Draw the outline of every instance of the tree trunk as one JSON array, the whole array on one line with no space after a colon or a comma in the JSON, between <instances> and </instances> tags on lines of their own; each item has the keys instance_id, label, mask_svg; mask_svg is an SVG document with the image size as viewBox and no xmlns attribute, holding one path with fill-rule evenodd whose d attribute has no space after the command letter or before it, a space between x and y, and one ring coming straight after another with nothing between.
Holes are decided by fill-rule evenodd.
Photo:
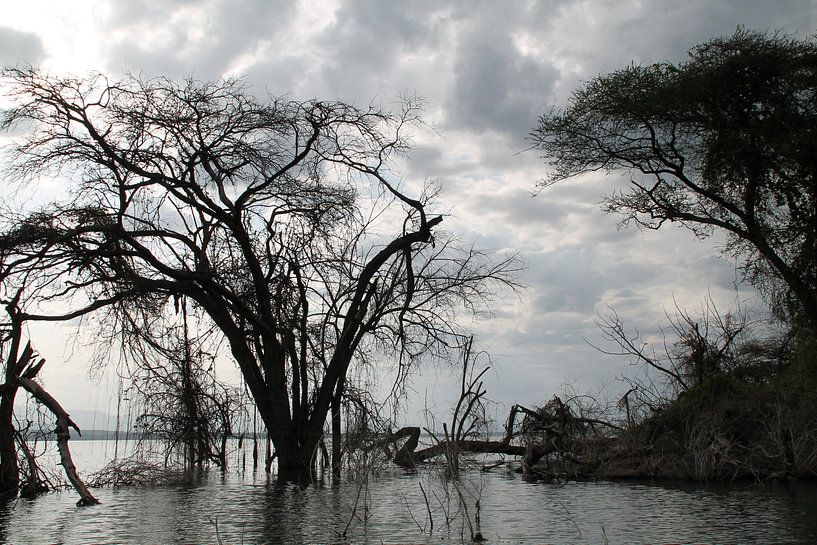
<instances>
[{"instance_id":1,"label":"tree trunk","mask_svg":"<svg viewBox=\"0 0 817 545\"><path fill-rule=\"evenodd\" d=\"M13 421L13 408L18 386L14 379L29 362L33 360L34 353L29 341L20 355L19 350L22 338L22 324L16 307L17 299L6 305L6 310L11 320L11 335L5 367L5 383L1 386L0 407L0 497L15 497L18 493L20 482L19 467L15 442L15 435L16 431ZM31 368L32 376L36 373L42 362Z\"/></svg>"},{"instance_id":2,"label":"tree trunk","mask_svg":"<svg viewBox=\"0 0 817 545\"><path fill-rule=\"evenodd\" d=\"M15 442L15 430L13 422L13 406L17 388L7 383L4 387L3 393L0 399L0 497L15 497L18 492L20 481L17 453Z\"/></svg>"},{"instance_id":3,"label":"tree trunk","mask_svg":"<svg viewBox=\"0 0 817 545\"><path fill-rule=\"evenodd\" d=\"M332 452L331 461L333 478L340 479L342 464L342 433L341 426L342 422L341 415L341 406L344 384L343 376L339 381L332 401L331 410L332 442Z\"/></svg>"},{"instance_id":4,"label":"tree trunk","mask_svg":"<svg viewBox=\"0 0 817 545\"><path fill-rule=\"evenodd\" d=\"M318 442L311 443L307 438L301 438L292 425L290 433L283 435L270 432L270 437L275 450L275 454L278 460L278 477L279 481L304 483L314 481L314 455L319 446Z\"/></svg>"}]
</instances>

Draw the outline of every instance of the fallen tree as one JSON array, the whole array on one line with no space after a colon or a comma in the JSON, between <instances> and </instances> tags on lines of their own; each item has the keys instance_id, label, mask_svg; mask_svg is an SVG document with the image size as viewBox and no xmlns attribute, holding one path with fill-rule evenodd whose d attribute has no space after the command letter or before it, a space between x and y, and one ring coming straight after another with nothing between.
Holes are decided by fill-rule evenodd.
<instances>
[{"instance_id":1,"label":"fallen tree","mask_svg":"<svg viewBox=\"0 0 817 545\"><path fill-rule=\"evenodd\" d=\"M581 438L589 439L589 433L598 436L599 428L610 430L622 430L618 425L598 419L576 416L569 407L557 395L542 408L532 409L517 404L511 407L503 436L500 440L483 440L448 436L446 424L444 439L440 441L432 431L424 430L434 440L432 445L416 450L420 443L421 427L405 427L387 436L384 442L389 453L388 445L397 445L401 440L406 439L394 452L391 457L392 461L399 466L412 469L423 463L442 456L449 458L465 453L472 454L496 454L516 456L521 459L523 474L527 477L538 477L541 473L534 466L551 453L567 457L581 444ZM517 417L520 413L525 415L517 429Z\"/></svg>"},{"instance_id":2,"label":"fallen tree","mask_svg":"<svg viewBox=\"0 0 817 545\"><path fill-rule=\"evenodd\" d=\"M100 503L91 493L88 488L79 476L71 455L68 443L70 436L69 428L73 428L81 435L80 429L56 399L52 396L39 384L32 379L24 375L16 378L17 382L50 411L56 418L56 425L55 432L60 458L60 463L63 467L69 481L81 498L76 505L81 506L93 505ZM29 344L26 348L33 354Z\"/></svg>"},{"instance_id":3,"label":"fallen tree","mask_svg":"<svg viewBox=\"0 0 817 545\"><path fill-rule=\"evenodd\" d=\"M580 396L573 396L565 403L557 396L542 407L533 409L517 404L512 406L507 417L503 436L497 440L490 440L484 403L486 391L482 379L490 367L474 373L475 356L472 350L473 338L464 346L460 394L454 408L451 422L442 424L442 437L429 429L411 426L401 428L394 432L388 430L381 440L381 445L387 457L402 468L415 469L420 464L442 457L446 459L448 467L455 472L459 470L459 457L463 454L494 454L515 456L521 458L523 475L536 478L540 473L535 466L548 455L556 454L564 458L575 459L575 451L585 443L609 437L609 430L622 431L621 427L614 423L583 414L581 407L570 408ZM432 442L420 449L420 438L424 430Z\"/></svg>"},{"instance_id":4,"label":"fallen tree","mask_svg":"<svg viewBox=\"0 0 817 545\"><path fill-rule=\"evenodd\" d=\"M36 400L49 410L56 420L55 435L61 463L68 480L80 496L78 507L100 503L90 492L79 476L71 455L68 443L70 438L69 428L73 428L81 435L80 429L56 399L34 380L46 361L35 352L29 340L20 352L23 321L17 305L20 293L5 306L10 319L3 342L6 353L6 366L5 381L0 387L0 395L7 409L0 420L0 438L4 442L0 459L0 473L3 477L3 495L14 496L21 492L28 497L48 491L50 487L39 476L41 472L36 457L28 446L25 440L13 424L13 403L18 388L22 387ZM15 437L27 465L25 479L21 479Z\"/></svg>"}]
</instances>

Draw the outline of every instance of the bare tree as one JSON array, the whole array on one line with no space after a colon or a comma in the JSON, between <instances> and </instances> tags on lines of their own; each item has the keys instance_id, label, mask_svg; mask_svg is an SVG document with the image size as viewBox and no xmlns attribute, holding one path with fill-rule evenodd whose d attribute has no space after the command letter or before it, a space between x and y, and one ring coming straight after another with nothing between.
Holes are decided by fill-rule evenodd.
<instances>
[{"instance_id":1,"label":"bare tree","mask_svg":"<svg viewBox=\"0 0 817 545\"><path fill-rule=\"evenodd\" d=\"M749 322L745 313L738 307L735 312L723 314L717 308L712 298L708 297L698 314L676 306L672 312L666 311L668 326L661 328L657 339L646 338L634 327L628 328L611 307L607 314L597 316L595 320L605 339L613 348L591 345L602 353L630 358L632 364L642 366L645 370L641 377L624 377L630 387L620 401L620 406L626 412L628 423L634 423L650 413L658 412L680 395L716 375L735 372L743 365L739 356L753 324Z\"/></svg>"},{"instance_id":2,"label":"bare tree","mask_svg":"<svg viewBox=\"0 0 817 545\"><path fill-rule=\"evenodd\" d=\"M121 370L128 385L124 392L137 407L136 425L147 445L158 439L162 442L166 462L175 455L186 469L201 468L206 464L213 463L225 470L227 465L227 441L234 433L234 424L242 417L247 420L240 389L228 386L218 379L215 372L215 358L218 346L208 341L216 337L214 330L198 328L198 320L188 320L187 303L182 298L177 307L178 313L164 321L164 316L132 312L120 317L133 320L137 317L153 321L149 326L143 322L129 324L117 333L125 353L124 364Z\"/></svg>"},{"instance_id":3,"label":"bare tree","mask_svg":"<svg viewBox=\"0 0 817 545\"><path fill-rule=\"evenodd\" d=\"M65 320L107 307L124 314L140 308L158 312L180 296L208 317L226 341L275 447L282 472L311 469L333 401L340 398L351 365L376 349L408 366L419 358L459 344L463 336L454 319L458 308L478 309L497 287L512 285L519 265L513 256L493 263L478 251L457 248L453 240L435 231L444 217L430 214L428 197L412 197L390 167L408 148L406 129L417 120L417 101L407 100L397 114L328 102L258 101L240 81L174 83L166 79L110 81L102 75L84 79L50 77L26 68L5 71L15 105L6 112L3 128L34 125L16 144L7 175L26 180L52 174L67 178L73 190L71 201L54 203L25 218L11 218L7 238L37 259L26 274L40 283L45 277L59 282L37 299L41 310L25 313L29 320Z\"/></svg>"}]
</instances>

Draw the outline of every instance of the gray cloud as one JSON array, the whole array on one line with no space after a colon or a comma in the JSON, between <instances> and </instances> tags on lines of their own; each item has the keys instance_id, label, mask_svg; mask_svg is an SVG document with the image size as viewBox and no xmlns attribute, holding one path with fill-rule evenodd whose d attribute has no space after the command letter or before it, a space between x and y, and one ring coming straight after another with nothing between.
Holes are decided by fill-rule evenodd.
<instances>
[{"instance_id":1,"label":"gray cloud","mask_svg":"<svg viewBox=\"0 0 817 545\"><path fill-rule=\"evenodd\" d=\"M601 356L581 340L600 341L592 318L611 304L625 320L646 331L655 331L669 305L696 307L709 291L725 307L734 299L734 264L717 257L718 239L698 241L682 229L668 228L657 233L617 228L617 217L604 215L597 204L604 194L621 187L622 179L600 176L564 182L530 197L536 181L544 176L544 165L535 152L521 152L538 115L565 102L578 83L629 64L683 59L690 47L717 35L731 34L738 25L810 35L817 26L817 6L811 0L691 0L684 2L665 0L452 1L386 2L375 0L344 0L334 3L245 0L111 0L107 18L99 23L98 50L106 52L103 69L116 72L126 69L151 75L218 77L228 71L243 76L260 91L297 98L340 98L363 106L371 101L388 104L402 93L415 93L427 99L426 120L439 132L418 130L416 151L399 170L410 187L419 186L425 178L441 177L444 191L438 209L455 213L443 225L466 243L497 250L520 251L529 265L523 280L527 287L520 299L502 296L496 303L492 319L476 323L479 342L493 353L499 372L488 386L494 399L533 404L547 399L562 383L575 382L592 389L627 370L626 363ZM45 60L49 38L0 28L0 61L13 64L23 59L34 64ZM743 285L738 297L751 297L752 290Z\"/></svg>"},{"instance_id":2,"label":"gray cloud","mask_svg":"<svg viewBox=\"0 0 817 545\"><path fill-rule=\"evenodd\" d=\"M388 100L394 98L397 93L426 93L422 88L432 81L431 74L421 72L435 63L436 58L444 55L451 10L443 4L429 0L412 3L411 9L400 3L371 0L352 0L342 4L336 12L334 21L314 42L322 52L323 62L320 75L328 93L333 97L363 99L375 97Z\"/></svg>"},{"instance_id":3,"label":"gray cloud","mask_svg":"<svg viewBox=\"0 0 817 545\"><path fill-rule=\"evenodd\" d=\"M9 28L4 27L0 27L0 66L14 66L20 64L26 64L35 66L39 65L44 56L44 47L41 38L33 33L23 32Z\"/></svg>"},{"instance_id":4,"label":"gray cloud","mask_svg":"<svg viewBox=\"0 0 817 545\"><path fill-rule=\"evenodd\" d=\"M447 109L446 126L479 130L504 131L516 136L526 134L530 129L537 115L546 109L552 86L558 78L559 71L549 63L523 54L514 45L509 34L496 32L486 33L482 28L476 28L460 37L457 47L456 64L453 73L453 88L446 102Z\"/></svg>"},{"instance_id":5,"label":"gray cloud","mask_svg":"<svg viewBox=\"0 0 817 545\"><path fill-rule=\"evenodd\" d=\"M201 0L175 0L168 2L157 0L140 0L136 2L115 2L107 24L113 37L107 60L108 67L116 71L126 69L133 72L144 72L148 75L166 75L172 77L182 77L192 74L205 79L221 77L242 54L251 54L261 42L272 40L289 25L295 4L286 0L219 0L208 2Z\"/></svg>"},{"instance_id":6,"label":"gray cloud","mask_svg":"<svg viewBox=\"0 0 817 545\"><path fill-rule=\"evenodd\" d=\"M413 3L410 10L398 3L369 0L352 0L342 4L335 14L335 20L317 41L326 50L333 64L346 65L373 74L384 71L391 72L399 55L435 51L441 44L447 10L441 3L429 0Z\"/></svg>"}]
</instances>

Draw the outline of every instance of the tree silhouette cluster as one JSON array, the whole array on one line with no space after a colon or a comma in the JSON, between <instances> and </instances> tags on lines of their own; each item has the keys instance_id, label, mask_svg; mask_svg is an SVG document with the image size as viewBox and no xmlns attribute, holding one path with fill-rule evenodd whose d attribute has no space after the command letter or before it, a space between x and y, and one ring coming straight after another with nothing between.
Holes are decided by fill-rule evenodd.
<instances>
[{"instance_id":1,"label":"tree silhouette cluster","mask_svg":"<svg viewBox=\"0 0 817 545\"><path fill-rule=\"evenodd\" d=\"M96 312L102 337L136 343L158 338L155 328L180 317L176 303L181 297L221 335L240 371L275 448L281 471L312 468L330 409L337 412L351 366L385 359L400 367L399 377L419 357L443 354L465 338L455 318L463 308L477 312L500 286L512 286L520 264L514 256L492 260L478 250L462 247L438 228L444 216L430 213L434 195L426 188L412 188L393 171L396 161L409 150L408 128L418 122L418 101L405 99L397 113L334 102L257 99L241 81L187 82L129 77L114 82L101 75L86 79L52 77L31 69L10 69L4 73L13 105L5 114L1 127L23 133L14 143L6 177L19 182L50 176L66 183L68 197L25 215L8 214L0 245L10 271L6 289L25 286L25 320L65 320Z\"/></svg>"}]
</instances>

